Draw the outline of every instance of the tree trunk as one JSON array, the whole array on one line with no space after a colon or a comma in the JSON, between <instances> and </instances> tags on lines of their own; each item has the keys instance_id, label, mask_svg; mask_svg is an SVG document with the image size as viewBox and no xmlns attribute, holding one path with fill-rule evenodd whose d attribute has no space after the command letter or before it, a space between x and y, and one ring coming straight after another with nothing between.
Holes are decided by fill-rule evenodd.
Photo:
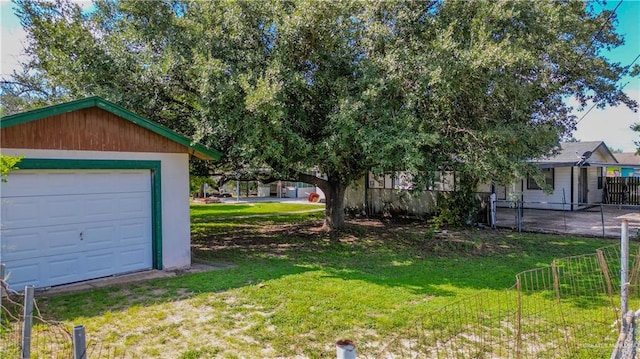
<instances>
[{"instance_id":1,"label":"tree trunk","mask_svg":"<svg viewBox=\"0 0 640 359\"><path fill-rule=\"evenodd\" d=\"M344 229L344 222L345 218L344 211L344 198L348 184L341 180L337 174L329 175L327 180L312 175L301 173L293 174L289 180L299 181L316 185L318 187L324 192L326 200L325 221L324 219L323 229L329 231ZM276 179L267 179L266 182Z\"/></svg>"},{"instance_id":2,"label":"tree trunk","mask_svg":"<svg viewBox=\"0 0 640 359\"><path fill-rule=\"evenodd\" d=\"M344 212L344 197L346 190L346 186L339 182L329 182L329 187L327 190L323 189L325 193L326 201L325 219L323 228L330 231L343 229L345 217Z\"/></svg>"}]
</instances>

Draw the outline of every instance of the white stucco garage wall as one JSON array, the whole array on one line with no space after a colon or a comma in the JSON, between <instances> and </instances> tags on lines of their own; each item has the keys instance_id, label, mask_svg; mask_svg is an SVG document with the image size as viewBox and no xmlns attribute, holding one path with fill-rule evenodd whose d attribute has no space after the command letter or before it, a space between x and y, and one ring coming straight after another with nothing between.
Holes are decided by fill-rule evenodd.
<instances>
[{"instance_id":1,"label":"white stucco garage wall","mask_svg":"<svg viewBox=\"0 0 640 359\"><path fill-rule=\"evenodd\" d=\"M190 231L189 195L189 182L188 153L162 153L128 152L76 151L46 150L22 149L12 149L2 148L2 155L21 156L25 158L44 159L71 159L121 160L160 161L161 165L162 225L162 262L163 269L188 268L191 264Z\"/></svg>"}]
</instances>

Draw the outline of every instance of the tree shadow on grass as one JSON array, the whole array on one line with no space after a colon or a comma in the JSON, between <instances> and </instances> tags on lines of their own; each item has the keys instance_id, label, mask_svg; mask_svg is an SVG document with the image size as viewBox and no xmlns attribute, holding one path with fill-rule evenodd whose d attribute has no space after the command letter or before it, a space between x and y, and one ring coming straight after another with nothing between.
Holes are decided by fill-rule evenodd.
<instances>
[{"instance_id":1,"label":"tree shadow on grass","mask_svg":"<svg viewBox=\"0 0 640 359\"><path fill-rule=\"evenodd\" d=\"M192 274L94 290L90 292L48 297L43 299L44 312L55 313L55 319L64 320L101 315L109 311L122 311L133 306L146 306L190 298L205 293L215 293L315 271L322 271L324 277L365 282L388 288L396 287L419 296L455 296L452 287L472 290L509 288L515 283L515 273L550 263L557 256L577 254L598 246L596 241L566 239L555 245L536 236L521 236L492 231L448 233L434 234L427 225L412 223L389 224L378 221L362 221L350 223L346 230L332 238L326 233L318 230L320 223L313 221L297 224L282 224L275 220L253 219L228 227L214 227L194 232L192 243L194 256L216 263L235 263L233 268Z\"/></svg>"},{"instance_id":2,"label":"tree shadow on grass","mask_svg":"<svg viewBox=\"0 0 640 359\"><path fill-rule=\"evenodd\" d=\"M275 258L286 258L299 265L322 269L338 276L347 275L354 279L363 280L386 286L398 286L411 288L417 293L428 293L433 286L448 285L473 289L503 289L511 287L515 282L515 275L519 272L550 264L555 258L589 252L603 246L603 242L597 240L561 238L551 243L548 236L528 235L514 235L510 232L478 231L447 232L436 234L425 224L415 223L386 224L379 221L359 221L352 223L333 240L325 233L318 230L319 224L313 222L302 225L260 225L255 223L242 227L236 227L233 232L219 232L201 235L194 239L194 248L198 254L214 261L240 261L266 257Z\"/></svg>"}]
</instances>

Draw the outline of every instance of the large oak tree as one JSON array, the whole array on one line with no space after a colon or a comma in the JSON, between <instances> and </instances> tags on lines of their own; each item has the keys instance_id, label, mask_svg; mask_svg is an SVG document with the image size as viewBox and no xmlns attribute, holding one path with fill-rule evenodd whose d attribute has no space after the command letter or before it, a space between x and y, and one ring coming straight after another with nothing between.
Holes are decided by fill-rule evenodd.
<instances>
[{"instance_id":1,"label":"large oak tree","mask_svg":"<svg viewBox=\"0 0 640 359\"><path fill-rule=\"evenodd\" d=\"M412 173L417 184L426 183L436 171L445 168L457 171L465 189L470 190L481 180L508 181L525 166L525 160L552 152L561 137L569 135L576 124L564 100L573 95L583 105L592 100L604 105L637 105L616 85L625 68L602 57L602 50L622 44L622 40L615 32L615 13L594 11L589 3L578 1L332 1L97 1L89 14L63 0L52 3L16 0L16 9L29 38L27 52L31 58L23 74L4 84L3 95L66 98L99 95L225 152L227 162L237 170L267 169L273 178L299 180L317 185L327 194L326 227L339 229L344 223L343 199L346 187L371 170L378 172L400 170ZM309 175L309 168L317 168L322 177Z\"/></svg>"}]
</instances>

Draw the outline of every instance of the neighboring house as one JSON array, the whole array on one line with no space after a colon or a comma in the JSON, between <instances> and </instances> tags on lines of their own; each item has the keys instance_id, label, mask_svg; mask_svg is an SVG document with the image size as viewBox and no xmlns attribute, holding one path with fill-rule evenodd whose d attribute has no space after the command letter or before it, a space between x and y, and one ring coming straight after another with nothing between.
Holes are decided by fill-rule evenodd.
<instances>
[{"instance_id":1,"label":"neighboring house","mask_svg":"<svg viewBox=\"0 0 640 359\"><path fill-rule=\"evenodd\" d=\"M8 176L6 183L1 183L0 262L6 263L10 286L18 290L26 285L47 287L142 270L186 268L190 266L189 157L207 160L220 160L221 153L194 143L189 139L101 98L92 97L0 118L0 139L2 155L20 156L24 158Z\"/></svg>"},{"instance_id":2,"label":"neighboring house","mask_svg":"<svg viewBox=\"0 0 640 359\"><path fill-rule=\"evenodd\" d=\"M640 177L640 156L634 152L629 153L618 153L614 154L618 162L618 164L614 166L608 166L606 170L606 177Z\"/></svg>"},{"instance_id":3,"label":"neighboring house","mask_svg":"<svg viewBox=\"0 0 640 359\"><path fill-rule=\"evenodd\" d=\"M640 205L640 157L635 153L616 153L615 156L618 160L618 164L614 166L608 166L606 170L606 188L605 203L612 204L623 204Z\"/></svg>"},{"instance_id":4,"label":"neighboring house","mask_svg":"<svg viewBox=\"0 0 640 359\"><path fill-rule=\"evenodd\" d=\"M412 178L407 174L403 172L388 173L378 176L370 172L366 179L362 178L348 187L345 196L345 207L350 213L361 214L403 215L420 216L433 213L436 207L437 192L453 191L456 176L451 172L438 173L437 177L441 179L434 184L433 190L420 192L412 190L413 186Z\"/></svg>"},{"instance_id":5,"label":"neighboring house","mask_svg":"<svg viewBox=\"0 0 640 359\"><path fill-rule=\"evenodd\" d=\"M546 182L552 190L551 193L547 193L530 176L510 185L495 186L495 192L500 205L505 206L510 205L509 201L522 200L525 208L532 208L562 210L578 210L603 202L605 167L619 163L603 141L593 141L591 142L568 142L560 144L559 153L555 156L531 161L540 167ZM488 191L488 187L484 186L483 190Z\"/></svg>"},{"instance_id":6,"label":"neighboring house","mask_svg":"<svg viewBox=\"0 0 640 359\"><path fill-rule=\"evenodd\" d=\"M324 193L316 186L302 182L278 181L264 184L260 183L258 186L258 197L292 198L308 198L311 193L317 193L321 195L321 198L324 198Z\"/></svg>"},{"instance_id":7,"label":"neighboring house","mask_svg":"<svg viewBox=\"0 0 640 359\"><path fill-rule=\"evenodd\" d=\"M547 183L551 189L550 194L543 190L531 176L509 185L497 185L493 187L497 197L499 206L511 206L515 200L523 200L525 208L532 208L562 210L577 210L602 202L604 194L604 181L605 167L619 163L603 141L575 142L561 143L559 153L552 157L531 161L540 167ZM439 175L440 181L434 184L433 190L420 193L407 190L411 188L410 180L400 172L394 174L387 174L382 179L370 174L367 180L362 179L348 188L344 206L354 212L362 212L370 214L400 213L414 215L422 215L432 213L436 205L438 191L452 191L456 182L455 173L445 172ZM492 193L492 185L486 184L478 187L478 193Z\"/></svg>"}]
</instances>

